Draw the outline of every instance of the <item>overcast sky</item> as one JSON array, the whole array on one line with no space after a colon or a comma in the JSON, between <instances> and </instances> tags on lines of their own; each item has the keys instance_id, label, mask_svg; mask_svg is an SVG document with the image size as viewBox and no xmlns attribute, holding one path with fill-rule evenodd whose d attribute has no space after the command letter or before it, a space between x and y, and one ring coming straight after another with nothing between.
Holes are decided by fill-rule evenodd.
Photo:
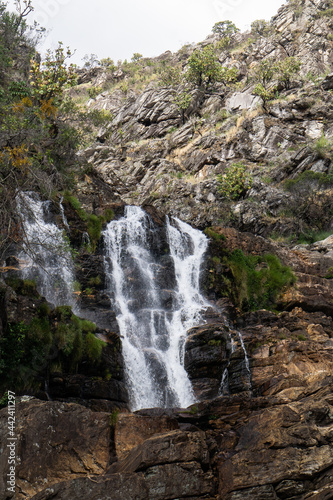
<instances>
[{"instance_id":1,"label":"overcast sky","mask_svg":"<svg viewBox=\"0 0 333 500\"><path fill-rule=\"evenodd\" d=\"M82 66L82 58L87 54L95 54L100 58L110 57L116 61L126 59L130 60L135 51L146 57L156 56L168 50L175 51L180 49L184 44L201 41L210 34L212 26L218 21L231 20L243 31L249 28L252 21L256 19L270 19L284 2L283 0L169 0L163 2L156 0L33 0L34 13L30 14L30 19L35 19L50 32L40 49L49 48L55 49L59 40L77 52L71 61ZM7 1L9 8L13 6L14 0Z\"/></svg>"}]
</instances>

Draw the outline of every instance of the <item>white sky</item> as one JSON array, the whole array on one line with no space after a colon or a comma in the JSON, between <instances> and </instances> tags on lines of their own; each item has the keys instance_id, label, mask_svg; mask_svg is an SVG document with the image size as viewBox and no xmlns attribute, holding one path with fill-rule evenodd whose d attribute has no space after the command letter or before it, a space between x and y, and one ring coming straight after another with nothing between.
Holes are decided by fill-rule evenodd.
<instances>
[{"instance_id":1,"label":"white sky","mask_svg":"<svg viewBox=\"0 0 333 500\"><path fill-rule=\"evenodd\" d=\"M270 19L284 2L283 0L167 0L160 2L152 0L33 0L34 11L28 19L35 19L50 32L40 50L47 48L55 49L59 40L76 52L71 61L81 66L85 54L97 54L98 58L110 57L116 61L120 59L130 59L135 51L146 57L151 57L159 55L167 50L175 51L180 49L184 44L201 41L211 33L212 26L217 22L230 19L243 31L249 28L252 21L256 19ZM10 0L6 3L10 9L13 5L15 0Z\"/></svg>"}]
</instances>

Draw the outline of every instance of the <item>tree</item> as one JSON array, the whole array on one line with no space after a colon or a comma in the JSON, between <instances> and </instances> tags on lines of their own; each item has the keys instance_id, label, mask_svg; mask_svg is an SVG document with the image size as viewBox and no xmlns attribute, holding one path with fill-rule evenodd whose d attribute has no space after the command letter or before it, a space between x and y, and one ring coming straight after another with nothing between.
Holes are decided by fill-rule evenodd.
<instances>
[{"instance_id":1,"label":"tree","mask_svg":"<svg viewBox=\"0 0 333 500\"><path fill-rule=\"evenodd\" d=\"M32 95L39 103L46 102L51 100L53 105L62 98L64 90L76 83L75 65L71 64L67 66L65 61L73 55L68 47L65 53L62 42L60 41L58 47L53 54L50 50L47 53L45 61L40 65L38 61L34 60L31 61L30 79L30 83L33 89Z\"/></svg>"},{"instance_id":2,"label":"tree","mask_svg":"<svg viewBox=\"0 0 333 500\"><path fill-rule=\"evenodd\" d=\"M266 105L268 101L273 100L276 94L276 86L273 87L269 89L265 87L264 87L262 83L260 83L256 85L254 90L253 93L258 96L263 100L263 106L266 111L267 111Z\"/></svg>"},{"instance_id":3,"label":"tree","mask_svg":"<svg viewBox=\"0 0 333 500\"><path fill-rule=\"evenodd\" d=\"M283 84L287 90L290 88L290 81L293 75L296 75L299 71L301 67L301 61L294 57L288 57L281 61L277 65L277 72L279 81Z\"/></svg>"},{"instance_id":4,"label":"tree","mask_svg":"<svg viewBox=\"0 0 333 500\"><path fill-rule=\"evenodd\" d=\"M64 90L75 82L74 65L67 67L66 60L71 54L69 50L65 51L61 43L54 53L49 52L44 62L40 64L30 37L30 29L25 27L25 16L29 11L30 1L16 2L21 8L18 14L7 13L4 4L0 2L0 69L2 76L0 83L0 253L2 257L7 246L14 242L21 242L23 237L16 208L16 198L21 191L32 190L48 195L55 190L64 188L71 177L71 170L76 161L75 152L78 142L78 134L67 122L67 118L63 112ZM31 71L30 76L26 70L30 65ZM13 39L17 40L12 46ZM31 60L32 55L36 56Z\"/></svg>"},{"instance_id":5,"label":"tree","mask_svg":"<svg viewBox=\"0 0 333 500\"><path fill-rule=\"evenodd\" d=\"M262 60L255 68L252 73L253 78L257 81L259 80L260 84L266 89L267 85L273 78L277 71L277 65L275 61L271 58L267 58Z\"/></svg>"},{"instance_id":6,"label":"tree","mask_svg":"<svg viewBox=\"0 0 333 500\"><path fill-rule=\"evenodd\" d=\"M131 59L133 63L134 62L138 62L141 59L143 58L142 54L138 53L134 53Z\"/></svg>"},{"instance_id":7,"label":"tree","mask_svg":"<svg viewBox=\"0 0 333 500\"><path fill-rule=\"evenodd\" d=\"M185 124L186 120L186 118L185 114L191 102L192 98L190 92L186 90L184 90L175 96L174 102L176 105L181 114L182 119L182 123Z\"/></svg>"},{"instance_id":8,"label":"tree","mask_svg":"<svg viewBox=\"0 0 333 500\"><path fill-rule=\"evenodd\" d=\"M259 19L254 21L251 23L251 33L261 36L267 36L271 30L270 24L267 21L263 19Z\"/></svg>"},{"instance_id":9,"label":"tree","mask_svg":"<svg viewBox=\"0 0 333 500\"><path fill-rule=\"evenodd\" d=\"M198 49L193 52L188 61L188 67L186 75L186 80L198 87L206 89L211 85L219 81L221 67L212 45L209 45L201 50Z\"/></svg>"},{"instance_id":10,"label":"tree","mask_svg":"<svg viewBox=\"0 0 333 500\"><path fill-rule=\"evenodd\" d=\"M99 60L97 55L92 53L93 54L86 54L83 58L82 60L84 61L84 68L88 70L98 66L99 64Z\"/></svg>"},{"instance_id":11,"label":"tree","mask_svg":"<svg viewBox=\"0 0 333 500\"><path fill-rule=\"evenodd\" d=\"M220 38L225 37L229 37L233 35L240 30L235 26L235 24L228 20L224 21L215 23L212 29L212 32L220 36Z\"/></svg>"}]
</instances>

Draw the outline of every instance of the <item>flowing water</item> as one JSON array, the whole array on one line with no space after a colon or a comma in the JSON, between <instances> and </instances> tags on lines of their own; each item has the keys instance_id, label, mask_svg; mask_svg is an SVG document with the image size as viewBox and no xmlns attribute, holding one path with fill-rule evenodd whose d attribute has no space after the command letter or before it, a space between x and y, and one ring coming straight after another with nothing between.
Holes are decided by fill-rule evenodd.
<instances>
[{"instance_id":1,"label":"flowing water","mask_svg":"<svg viewBox=\"0 0 333 500\"><path fill-rule=\"evenodd\" d=\"M126 207L124 218L110 222L104 232L105 252L105 264L108 281L108 291L113 301L121 334L130 397L133 410L151 407L187 407L195 401L191 385L184 367L184 347L187 329L204 322L200 314L207 305L199 290L200 266L207 247L207 239L204 234L177 219L168 220L162 231L140 207Z\"/></svg>"},{"instance_id":2,"label":"flowing water","mask_svg":"<svg viewBox=\"0 0 333 500\"><path fill-rule=\"evenodd\" d=\"M31 279L36 281L38 292L54 305L71 305L75 310L75 302L73 292L74 275L73 270L73 263L68 243L62 231L56 224L51 212L51 201L41 201L37 194L31 192L21 193L17 201L19 211L21 215L24 235L24 249L19 256L25 263L22 272L23 279ZM60 213L65 225L67 224L61 204L60 205Z\"/></svg>"}]
</instances>

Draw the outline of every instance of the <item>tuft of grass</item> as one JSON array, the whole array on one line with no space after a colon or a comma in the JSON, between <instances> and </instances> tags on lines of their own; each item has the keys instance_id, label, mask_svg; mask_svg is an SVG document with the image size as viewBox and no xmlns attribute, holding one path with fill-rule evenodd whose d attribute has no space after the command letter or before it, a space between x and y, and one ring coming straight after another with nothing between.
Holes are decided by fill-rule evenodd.
<instances>
[{"instance_id":1,"label":"tuft of grass","mask_svg":"<svg viewBox=\"0 0 333 500\"><path fill-rule=\"evenodd\" d=\"M297 280L289 267L283 266L277 256L270 254L262 256L251 255L247 256L240 250L238 249L233 251L226 260L233 276L235 287L234 294L234 301L242 310L271 309L276 305L276 301L281 292L287 287L293 284Z\"/></svg>"}]
</instances>

